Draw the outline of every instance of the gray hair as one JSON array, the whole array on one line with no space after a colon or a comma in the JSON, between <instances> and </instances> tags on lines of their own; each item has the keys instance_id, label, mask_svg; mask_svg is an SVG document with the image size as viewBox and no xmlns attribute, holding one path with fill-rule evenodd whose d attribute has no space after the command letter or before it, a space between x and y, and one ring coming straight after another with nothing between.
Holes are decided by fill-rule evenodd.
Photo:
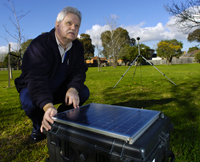
<instances>
[{"instance_id":1,"label":"gray hair","mask_svg":"<svg viewBox=\"0 0 200 162\"><path fill-rule=\"evenodd\" d=\"M77 15L79 17L80 21L81 24L82 16L80 11L77 11L79 10L73 7L68 7L68 6L64 8L57 16L57 17L56 21L61 22L65 17L68 13L72 13Z\"/></svg>"}]
</instances>

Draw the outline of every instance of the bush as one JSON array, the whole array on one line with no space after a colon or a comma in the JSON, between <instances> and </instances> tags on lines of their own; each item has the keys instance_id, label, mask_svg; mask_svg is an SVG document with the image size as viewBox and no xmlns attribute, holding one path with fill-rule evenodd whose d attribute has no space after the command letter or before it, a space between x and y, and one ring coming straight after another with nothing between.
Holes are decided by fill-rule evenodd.
<instances>
[{"instance_id":1,"label":"bush","mask_svg":"<svg viewBox=\"0 0 200 162\"><path fill-rule=\"evenodd\" d=\"M196 52L194 56L196 62L200 63L200 51L198 52Z\"/></svg>"}]
</instances>

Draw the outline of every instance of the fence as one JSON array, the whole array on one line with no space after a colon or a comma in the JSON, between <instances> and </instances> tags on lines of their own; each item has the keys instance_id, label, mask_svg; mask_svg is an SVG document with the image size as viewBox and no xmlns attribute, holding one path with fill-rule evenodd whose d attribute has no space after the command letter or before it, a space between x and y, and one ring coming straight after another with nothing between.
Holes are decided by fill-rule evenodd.
<instances>
[{"instance_id":1,"label":"fence","mask_svg":"<svg viewBox=\"0 0 200 162\"><path fill-rule=\"evenodd\" d=\"M8 68L0 68L0 71L8 71ZM15 70L15 68L12 68L12 70Z\"/></svg>"},{"instance_id":2,"label":"fence","mask_svg":"<svg viewBox=\"0 0 200 162\"><path fill-rule=\"evenodd\" d=\"M181 57L179 58L173 58L172 60L172 64L181 64L194 63L194 57ZM153 63L154 65L167 64L166 58L165 60L147 60Z\"/></svg>"}]
</instances>

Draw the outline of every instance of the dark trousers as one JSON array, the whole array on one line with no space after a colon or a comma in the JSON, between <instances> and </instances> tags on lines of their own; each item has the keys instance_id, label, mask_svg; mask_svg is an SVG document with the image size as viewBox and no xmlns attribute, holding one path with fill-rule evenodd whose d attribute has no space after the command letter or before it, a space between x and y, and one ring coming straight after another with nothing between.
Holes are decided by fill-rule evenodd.
<instances>
[{"instance_id":1,"label":"dark trousers","mask_svg":"<svg viewBox=\"0 0 200 162\"><path fill-rule=\"evenodd\" d=\"M22 106L27 116L32 120L33 124L33 131L35 132L39 132L40 130L41 123L43 119L44 111L44 110L38 107L32 102L29 92L27 88L23 88L20 93L20 98ZM56 92L55 92L53 96L54 98L53 104L57 104L62 103L59 107L58 109L58 113L61 112L68 110L73 108L73 105L68 105L70 106L65 105L65 97L66 91L61 88ZM80 104L79 103L80 107L89 97L90 92L87 86L84 86L84 87L80 93L79 92Z\"/></svg>"}]
</instances>

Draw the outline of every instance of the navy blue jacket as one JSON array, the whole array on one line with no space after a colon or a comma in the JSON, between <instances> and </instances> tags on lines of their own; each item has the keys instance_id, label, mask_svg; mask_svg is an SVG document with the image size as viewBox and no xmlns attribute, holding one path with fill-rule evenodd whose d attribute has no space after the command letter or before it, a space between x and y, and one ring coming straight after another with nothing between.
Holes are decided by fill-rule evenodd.
<instances>
[{"instance_id":1,"label":"navy blue jacket","mask_svg":"<svg viewBox=\"0 0 200 162\"><path fill-rule=\"evenodd\" d=\"M60 66L61 62L61 58L55 36L55 29L52 29L51 31L41 35L36 38L31 42L29 46L25 52L23 57L22 68L22 73L19 78L15 78L15 84L19 93L24 87L27 87L31 96L32 101L39 107L43 108L44 105L48 103L53 103L53 94L52 94L48 83L50 79L56 75L56 69ZM72 48L67 52L69 59L67 68L66 73L67 78L64 82L68 89L72 87L76 88L79 92L82 88L86 77L86 72L88 68L84 62L84 50L83 45L77 39L72 42L73 44Z\"/></svg>"}]
</instances>

